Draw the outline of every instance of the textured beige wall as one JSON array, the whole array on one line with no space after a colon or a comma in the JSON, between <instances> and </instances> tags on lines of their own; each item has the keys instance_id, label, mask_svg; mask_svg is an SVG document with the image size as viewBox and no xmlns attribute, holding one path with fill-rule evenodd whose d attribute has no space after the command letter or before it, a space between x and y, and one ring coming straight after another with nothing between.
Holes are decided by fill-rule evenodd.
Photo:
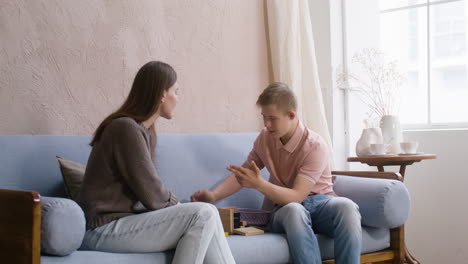
<instances>
[{"instance_id":1,"label":"textured beige wall","mask_svg":"<svg viewBox=\"0 0 468 264\"><path fill-rule=\"evenodd\" d=\"M180 101L173 121L158 120L159 132L244 132L257 131L261 126L258 109L254 106L256 98L269 81L268 61L263 0L186 0L182 1L166 0L129 1L67 0L0 0L0 134L37 134L90 135L102 119L121 104L129 91L134 75L140 66L150 60L163 60L174 66L179 75Z\"/></svg>"}]
</instances>

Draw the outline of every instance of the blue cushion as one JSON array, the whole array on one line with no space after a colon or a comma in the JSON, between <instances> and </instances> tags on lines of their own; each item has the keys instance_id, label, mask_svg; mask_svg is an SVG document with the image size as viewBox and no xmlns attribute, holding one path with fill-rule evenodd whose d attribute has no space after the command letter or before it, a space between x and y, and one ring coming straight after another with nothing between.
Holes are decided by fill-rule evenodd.
<instances>
[{"instance_id":1,"label":"blue cushion","mask_svg":"<svg viewBox=\"0 0 468 264\"><path fill-rule=\"evenodd\" d=\"M41 197L42 211L41 236L41 252L47 254L61 256L65 256L70 254L79 248L82 242L85 232L85 218L82 210L77 203L69 199L48 197Z\"/></svg>"},{"instance_id":2,"label":"blue cushion","mask_svg":"<svg viewBox=\"0 0 468 264\"><path fill-rule=\"evenodd\" d=\"M369 253L385 249L390 247L390 233L389 229L383 228L377 228L362 226L362 243L361 254ZM334 240L326 235L322 234L316 234L319 244L322 259L334 259Z\"/></svg>"},{"instance_id":3,"label":"blue cushion","mask_svg":"<svg viewBox=\"0 0 468 264\"><path fill-rule=\"evenodd\" d=\"M69 255L64 257L50 256L41 256L41 264L114 264L171 264L172 259L174 254L173 250L169 251L154 253L114 253L95 251L84 251L78 250Z\"/></svg>"},{"instance_id":4,"label":"blue cushion","mask_svg":"<svg viewBox=\"0 0 468 264\"><path fill-rule=\"evenodd\" d=\"M230 235L227 239L236 263L240 264L261 263L290 263L290 253L288 247L288 243L284 234L279 234L267 233L263 235L249 236ZM84 251L78 250L66 257L46 256L41 256L41 264L48 264L65 263L69 264L96 263L96 259L100 264L133 263L143 264L150 263L163 263L167 264L171 263L174 251L173 250L155 253L113 253L94 251ZM363 227L363 240L362 253L370 253L390 247L390 233L388 229L380 228ZM320 234L317 235L319 243L322 259L329 259L334 257L334 241L330 237Z\"/></svg>"},{"instance_id":5,"label":"blue cushion","mask_svg":"<svg viewBox=\"0 0 468 264\"><path fill-rule=\"evenodd\" d=\"M368 178L364 178L345 176L337 176L337 180L334 187L335 192L340 196L346 197L354 201L359 207L362 218L361 217L362 224L371 227L394 228L404 224L409 215L410 209L410 198L408 190L402 182L395 180Z\"/></svg>"},{"instance_id":6,"label":"blue cushion","mask_svg":"<svg viewBox=\"0 0 468 264\"><path fill-rule=\"evenodd\" d=\"M270 264L279 263L289 263L290 259L288 244L285 234L266 233L261 235L248 236L232 235L228 236L227 238L230 248L235 259L236 263L266 263Z\"/></svg>"}]
</instances>

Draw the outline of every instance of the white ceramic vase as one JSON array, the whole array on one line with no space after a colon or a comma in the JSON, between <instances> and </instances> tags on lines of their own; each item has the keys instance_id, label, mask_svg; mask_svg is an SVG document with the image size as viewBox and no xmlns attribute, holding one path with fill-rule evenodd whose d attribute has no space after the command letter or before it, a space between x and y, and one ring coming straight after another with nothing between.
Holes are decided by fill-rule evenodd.
<instances>
[{"instance_id":1,"label":"white ceramic vase","mask_svg":"<svg viewBox=\"0 0 468 264\"><path fill-rule=\"evenodd\" d=\"M400 144L402 140L402 134L398 117L393 115L386 115L381 117L380 123L380 127L382 131L383 143L389 145L388 152L392 154L397 154L401 153Z\"/></svg>"},{"instance_id":2,"label":"white ceramic vase","mask_svg":"<svg viewBox=\"0 0 468 264\"><path fill-rule=\"evenodd\" d=\"M357 141L356 146L356 155L359 156L364 156L369 155L371 154L370 149L370 144L382 144L383 140L381 128L365 128L367 129L363 129L360 139Z\"/></svg>"}]
</instances>

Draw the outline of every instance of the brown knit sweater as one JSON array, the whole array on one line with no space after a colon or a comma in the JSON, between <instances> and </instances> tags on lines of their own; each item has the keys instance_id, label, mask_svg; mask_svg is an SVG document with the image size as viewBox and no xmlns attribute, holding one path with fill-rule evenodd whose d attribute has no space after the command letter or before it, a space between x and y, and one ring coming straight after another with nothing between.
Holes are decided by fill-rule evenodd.
<instances>
[{"instance_id":1,"label":"brown knit sweater","mask_svg":"<svg viewBox=\"0 0 468 264\"><path fill-rule=\"evenodd\" d=\"M99 141L95 143L88 161L84 178L77 200L85 214L87 222L87 229L99 227L119 218L138 213L161 209L178 203L177 197L171 192L165 188L155 169L151 154L154 148L155 134L131 118L124 117L113 120L105 129Z\"/></svg>"}]
</instances>

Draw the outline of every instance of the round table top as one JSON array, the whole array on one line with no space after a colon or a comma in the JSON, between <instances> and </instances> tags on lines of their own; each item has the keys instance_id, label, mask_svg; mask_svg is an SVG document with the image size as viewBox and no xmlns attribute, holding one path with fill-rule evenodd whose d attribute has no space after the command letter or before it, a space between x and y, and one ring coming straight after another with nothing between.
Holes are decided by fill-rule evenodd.
<instances>
[{"instance_id":1,"label":"round table top","mask_svg":"<svg viewBox=\"0 0 468 264\"><path fill-rule=\"evenodd\" d=\"M346 160L349 162L360 162L365 163L375 161L389 161L387 162L396 161L418 161L428 159L435 159L437 155L433 154L418 153L416 154L400 154L396 155L392 154L380 155L372 155L356 157L350 157Z\"/></svg>"}]
</instances>

